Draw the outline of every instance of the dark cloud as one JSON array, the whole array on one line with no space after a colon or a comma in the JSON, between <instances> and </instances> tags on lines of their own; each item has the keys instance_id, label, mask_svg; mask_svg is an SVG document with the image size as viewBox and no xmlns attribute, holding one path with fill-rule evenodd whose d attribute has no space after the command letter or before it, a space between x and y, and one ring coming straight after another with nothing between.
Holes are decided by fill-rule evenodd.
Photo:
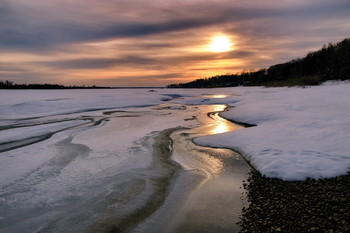
<instances>
[{"instance_id":1,"label":"dark cloud","mask_svg":"<svg viewBox=\"0 0 350 233\"><path fill-rule=\"evenodd\" d=\"M1 8L2 13L1 18L2 24L0 27L0 47L11 48L33 49L46 48L59 44L78 42L83 42L118 38L139 37L164 33L193 29L214 24L218 22L201 18L182 18L159 20L152 22L148 22L142 18L137 22L134 21L130 22L128 20L118 17L114 20L97 22L92 23L64 17L56 19L52 19L47 16L38 16L31 14L22 15L7 5Z\"/></svg>"},{"instance_id":2,"label":"dark cloud","mask_svg":"<svg viewBox=\"0 0 350 233\"><path fill-rule=\"evenodd\" d=\"M148 87L165 86L170 83L177 82L183 78L183 74L181 73L165 73L167 74L151 75L145 75L120 77L106 79L90 80L90 82L95 84L98 85L105 86L126 87L130 87L141 86Z\"/></svg>"},{"instance_id":3,"label":"dark cloud","mask_svg":"<svg viewBox=\"0 0 350 233\"><path fill-rule=\"evenodd\" d=\"M135 65L142 65L151 64L155 61L152 59L147 58L132 56L126 56L128 57L120 58L90 58L74 59L70 59L55 61L45 62L41 62L35 63L42 65L55 68L64 69L100 69L107 68L115 66L124 65L134 66Z\"/></svg>"},{"instance_id":4,"label":"dark cloud","mask_svg":"<svg viewBox=\"0 0 350 233\"><path fill-rule=\"evenodd\" d=\"M85 25L71 24L50 25L49 27L35 28L27 26L23 23L23 29L18 30L11 28L0 31L0 46L4 47L21 48L32 47L36 48L52 46L60 43L81 42L92 41L106 39L132 37L138 37L176 31L191 29L213 24L213 22L209 22L198 20L182 20L159 23L149 24L140 23L112 25L113 26L106 26L102 28L90 28Z\"/></svg>"},{"instance_id":5,"label":"dark cloud","mask_svg":"<svg viewBox=\"0 0 350 233\"><path fill-rule=\"evenodd\" d=\"M178 13L178 17L174 18L173 14L169 13L169 18L165 18L157 19L157 10L155 7L153 20L143 19L141 14L138 22L127 18L117 17L108 21L104 19L93 23L76 19L80 16L72 17L64 17L65 13L62 11L62 18L49 18L45 14L41 16L34 15L35 12L21 15L11 4L4 2L0 7L2 25L0 28L0 46L8 48L47 48L51 46L63 43L82 42L115 38L136 37L140 37L199 28L222 24L230 24L233 32L239 33L246 33L254 35L271 34L269 35L279 34L288 30L288 28L283 28L281 24L289 25L294 21L322 19L332 17L344 17L350 11L350 5L349 1L342 1L339 0L330 2L321 2L324 4L314 4L296 5L291 4L287 7L275 6L272 4L267 7L258 5L241 6L236 4L223 1L224 5L207 3L203 5L195 5L193 10L183 5L178 6L171 11ZM83 14L79 10L78 14ZM114 6L117 7L117 1ZM298 25L300 28L304 25Z\"/></svg>"},{"instance_id":6,"label":"dark cloud","mask_svg":"<svg viewBox=\"0 0 350 233\"><path fill-rule=\"evenodd\" d=\"M223 57L226 59L232 59L232 58L236 59L240 59L250 57L252 57L258 55L254 52L250 51L237 50L233 50L235 51L231 51L224 54Z\"/></svg>"},{"instance_id":7,"label":"dark cloud","mask_svg":"<svg viewBox=\"0 0 350 233\"><path fill-rule=\"evenodd\" d=\"M92 58L70 59L60 60L56 61L42 62L34 62L33 64L54 68L65 69L101 69L113 67L120 67L120 66L133 68L136 65L145 67L148 66L157 66L160 68L165 69L177 65L184 65L190 63L197 63L197 62L214 60L229 59L236 58L234 59L245 58L250 56L254 56L254 53L249 51L241 51L237 50L222 54L210 53L202 53L195 55L178 56L170 55L165 58L160 58L156 59L145 56L141 57L135 56L127 56L119 58Z\"/></svg>"}]
</instances>

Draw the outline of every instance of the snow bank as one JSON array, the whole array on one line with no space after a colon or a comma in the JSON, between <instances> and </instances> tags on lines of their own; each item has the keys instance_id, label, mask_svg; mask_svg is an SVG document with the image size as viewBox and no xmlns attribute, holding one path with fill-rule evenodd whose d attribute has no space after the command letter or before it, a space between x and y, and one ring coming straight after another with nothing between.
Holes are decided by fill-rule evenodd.
<instances>
[{"instance_id":1,"label":"snow bank","mask_svg":"<svg viewBox=\"0 0 350 233\"><path fill-rule=\"evenodd\" d=\"M196 139L196 143L208 146L225 147L240 151L263 175L280 178L284 180L303 180L307 178L327 178L345 174L349 171L350 163L350 83L342 83L341 84L320 86L308 88L264 88L254 87L234 88L237 102L233 104L233 108L221 115L225 118L259 125L254 127L222 134L203 137Z\"/></svg>"}]
</instances>

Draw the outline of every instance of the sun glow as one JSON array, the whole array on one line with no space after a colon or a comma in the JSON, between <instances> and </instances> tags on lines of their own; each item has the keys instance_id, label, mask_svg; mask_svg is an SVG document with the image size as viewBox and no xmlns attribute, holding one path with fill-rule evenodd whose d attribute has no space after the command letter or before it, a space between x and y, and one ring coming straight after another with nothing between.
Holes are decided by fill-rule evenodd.
<instances>
[{"instance_id":1,"label":"sun glow","mask_svg":"<svg viewBox=\"0 0 350 233\"><path fill-rule=\"evenodd\" d=\"M209 45L209 50L212 52L226 52L232 50L232 43L228 37L226 36L220 35L222 36L218 36L214 37Z\"/></svg>"}]
</instances>

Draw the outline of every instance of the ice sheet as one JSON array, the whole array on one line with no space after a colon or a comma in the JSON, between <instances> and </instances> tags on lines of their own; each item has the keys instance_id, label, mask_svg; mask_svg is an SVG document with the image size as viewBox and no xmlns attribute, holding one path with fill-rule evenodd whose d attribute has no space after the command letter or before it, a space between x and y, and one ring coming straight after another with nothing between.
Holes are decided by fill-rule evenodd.
<instances>
[{"instance_id":1,"label":"ice sheet","mask_svg":"<svg viewBox=\"0 0 350 233\"><path fill-rule=\"evenodd\" d=\"M67 113L92 111L99 109L111 109L119 107L156 105L165 101L175 103L187 105L203 104L226 104L233 107L221 115L227 119L259 125L256 127L218 136L213 136L197 140L198 143L215 146L221 146L240 150L261 173L270 177L277 177L289 180L299 180L308 177L317 178L334 176L344 174L348 171L349 163L349 147L347 142L349 137L349 116L350 112L349 101L349 84L345 82L314 87L300 88L273 88L247 87L208 89L156 89L152 91L145 89L123 90L72 90L46 91L22 90L14 91L4 90L0 91L0 119L15 119L29 117L39 117Z\"/></svg>"},{"instance_id":2,"label":"ice sheet","mask_svg":"<svg viewBox=\"0 0 350 233\"><path fill-rule=\"evenodd\" d=\"M147 90L142 90L145 94L145 98L139 98L129 104L130 98L123 98L124 91L115 90L114 98L125 100L115 104L122 107L106 108L85 102L86 92L75 92L76 99L82 102L81 113L63 114L48 106L43 106L40 114L31 112L40 118L31 119L29 114L21 112L11 115L10 127L0 131L0 137L3 143L44 134L50 132L59 131L47 140L1 153L0 160L0 231L11 232L35 232L41 230L48 232L84 232L88 229L104 225L109 226L144 204L151 196L155 189L155 182L166 174L163 167L154 164L152 153L153 138L162 130L179 126L189 127L194 126L195 122L184 120L196 114L196 107L188 108L175 104L169 104L163 106L143 107L149 105L153 98L156 106L164 96L157 93L148 94ZM71 107L68 102L64 104L64 113L75 112L74 100ZM35 100L29 99L21 105L29 107L33 102L37 103L46 102L39 99ZM87 122L80 119L90 119L91 123L69 129L65 128ZM11 108L3 103L2 108ZM142 107L126 107L138 105ZM26 118L22 119L25 114Z\"/></svg>"},{"instance_id":3,"label":"ice sheet","mask_svg":"<svg viewBox=\"0 0 350 233\"><path fill-rule=\"evenodd\" d=\"M300 88L265 88L255 87L235 88L238 102L230 104L235 107L222 114L225 118L257 125L258 126L224 134L200 138L195 141L199 144L231 148L239 151L263 174L269 177L275 177L287 180L302 180L308 178L327 178L345 174L349 171L350 163L350 146L349 142L350 134L350 83L339 83L314 87Z\"/></svg>"},{"instance_id":4,"label":"ice sheet","mask_svg":"<svg viewBox=\"0 0 350 233\"><path fill-rule=\"evenodd\" d=\"M75 126L77 126L85 123L85 121L81 120L74 120L70 121L65 121L61 122L53 123L38 125L24 127L5 129L7 130L2 130L0 136L0 144L3 143L14 141L18 141L26 138L35 137L46 134L59 131L68 128Z\"/></svg>"}]
</instances>

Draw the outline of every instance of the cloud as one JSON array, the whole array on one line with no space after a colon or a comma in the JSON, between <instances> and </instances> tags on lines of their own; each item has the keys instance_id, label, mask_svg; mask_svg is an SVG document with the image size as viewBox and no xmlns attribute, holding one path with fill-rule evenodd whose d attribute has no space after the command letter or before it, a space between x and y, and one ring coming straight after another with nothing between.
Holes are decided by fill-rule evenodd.
<instances>
[{"instance_id":1,"label":"cloud","mask_svg":"<svg viewBox=\"0 0 350 233\"><path fill-rule=\"evenodd\" d=\"M183 74L181 73L165 73L167 74L151 75L141 75L133 76L115 77L98 79L98 80L94 79L90 79L89 81L90 85L94 84L102 86L126 87L154 87L165 86L170 83L177 82L183 80Z\"/></svg>"},{"instance_id":2,"label":"cloud","mask_svg":"<svg viewBox=\"0 0 350 233\"><path fill-rule=\"evenodd\" d=\"M140 65L151 64L155 61L154 60L147 58L132 56L126 56L128 57L118 58L90 58L72 59L68 59L55 61L45 62L38 62L35 64L47 66L54 68L65 69L100 69L107 68L120 65L131 65L129 66Z\"/></svg>"},{"instance_id":3,"label":"cloud","mask_svg":"<svg viewBox=\"0 0 350 233\"><path fill-rule=\"evenodd\" d=\"M302 1L288 0L280 1L268 0L264 1L218 0L174 0L170 1L158 0L111 0L105 1L91 0L3 0L0 3L0 48L3 62L7 63L6 67L0 64L0 79L21 75L40 80L45 77L66 80L64 76L74 78L79 75L94 72L94 76L104 78L107 72L115 75L115 79L127 77L124 81L144 82L149 77L158 77L168 81L170 77L187 78L213 75L214 70L218 73L227 72L231 67L233 73L247 68L264 67L303 56L308 52L320 48L323 44L340 41L349 34L350 26L349 22L350 2L346 0L318 0ZM228 34L234 41L234 51L223 54L206 53L204 48L210 37L217 33ZM111 74L106 80L113 80ZM140 78L138 74L143 74L144 79ZM84 75L79 76L83 82ZM173 74L168 77L165 73Z\"/></svg>"},{"instance_id":4,"label":"cloud","mask_svg":"<svg viewBox=\"0 0 350 233\"><path fill-rule=\"evenodd\" d=\"M238 4L234 2L223 1L209 2L195 1L191 10L186 3L170 5L170 9L159 8L142 3L149 11L153 12L152 17L144 18L145 12L141 10L139 18L131 17L121 12L126 11L133 11L136 4L123 1L112 1L104 6L116 9L115 17L110 11L93 11L94 7L98 6L99 1L89 1L90 6L86 13L79 9L84 6L84 1L76 1L76 10L64 0L61 5L35 0L30 5L20 4L15 0L11 1L4 1L0 7L2 25L0 29L0 46L8 48L37 49L45 49L60 44L104 40L115 38L138 37L188 30L196 30L202 27L207 27L221 24L230 27L232 32L239 34L264 35L279 35L283 33L288 34L288 28L284 28L282 24L297 26L295 22L324 19L344 17L348 14L350 7L349 1L339 0L330 2L322 1L323 4L306 3L298 4L291 1L283 1L288 3L288 7L280 4L260 4ZM46 5L47 9L41 9ZM68 17L68 13L74 15ZM47 13L40 11L47 10Z\"/></svg>"},{"instance_id":5,"label":"cloud","mask_svg":"<svg viewBox=\"0 0 350 233\"><path fill-rule=\"evenodd\" d=\"M34 6L25 11L28 7L23 7L5 1L3 6L0 8L2 13L0 18L2 22L0 29L0 47L19 49L44 49L61 44L105 40L116 38L141 37L145 36L194 29L218 23L211 19L191 17L175 18L169 18L157 20L157 13L156 11L152 20L143 19L141 15L137 21L117 16L107 20L103 15L99 20L95 15L95 22L88 18L87 21L83 21L78 17L87 18L88 14L78 11L78 16L71 17L67 17L65 12L63 11L61 16L53 15L53 16L40 12L38 13L40 6L35 7L35 1L32 2ZM119 9L116 3L114 8ZM50 13L53 9L48 9ZM59 7L55 10L60 11Z\"/></svg>"},{"instance_id":6,"label":"cloud","mask_svg":"<svg viewBox=\"0 0 350 233\"><path fill-rule=\"evenodd\" d=\"M128 23L106 26L100 28L88 27L85 25L74 24L68 23L69 24L46 25L39 28L37 27L31 27L25 23L22 24L22 28L18 30L19 29L10 28L0 31L0 46L8 48L36 48L34 49L45 48L59 44L64 43L83 42L101 40L106 40L114 38L139 37L164 33L192 29L213 24L213 22L209 22L198 20L186 19L188 20L181 20L149 24L145 23Z\"/></svg>"}]
</instances>

